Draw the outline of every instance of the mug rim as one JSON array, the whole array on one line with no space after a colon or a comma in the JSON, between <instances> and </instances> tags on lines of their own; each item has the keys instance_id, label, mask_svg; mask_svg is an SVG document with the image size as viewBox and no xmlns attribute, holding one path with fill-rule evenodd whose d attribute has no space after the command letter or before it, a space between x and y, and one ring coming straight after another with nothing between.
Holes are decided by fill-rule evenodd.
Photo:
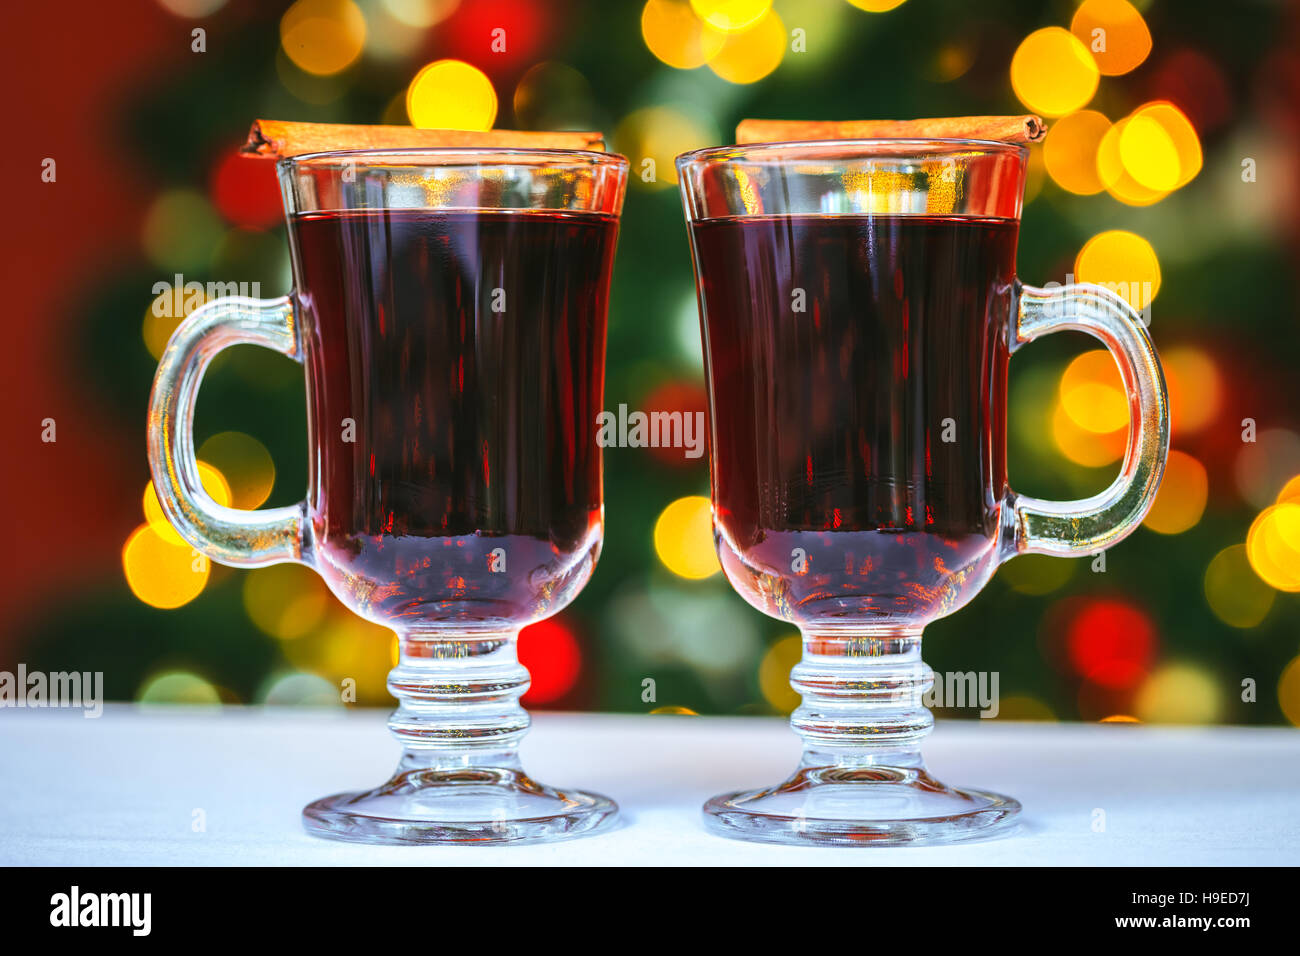
<instances>
[{"instance_id":1,"label":"mug rim","mask_svg":"<svg viewBox=\"0 0 1300 956\"><path fill-rule=\"evenodd\" d=\"M798 140L714 146L686 152L676 157L675 165L680 169L690 165L712 161L727 162L762 158L754 155L770 151L818 150L851 149L855 147L916 147L912 149L900 149L897 154L881 151L838 157L847 160L859 160L877 157L884 159L921 158L928 152L942 154L963 150L982 155L1017 154L1023 159L1028 156L1028 144L1009 143L1004 141L960 138L874 137L870 138L815 140ZM818 158L812 155L788 158L792 160Z\"/></svg>"},{"instance_id":2,"label":"mug rim","mask_svg":"<svg viewBox=\"0 0 1300 956\"><path fill-rule=\"evenodd\" d=\"M320 167L341 166L351 161L366 164L367 160L389 157L395 158L427 156L436 160L460 156L466 157L464 163L431 162L422 164L417 162L390 164L395 166L520 165L515 160L532 157L545 161L550 159L550 165L564 165L564 160L569 159L575 168L631 166L628 158L619 153L551 147L448 147L385 147L320 151L279 158L276 167L287 168L309 165Z\"/></svg>"}]
</instances>

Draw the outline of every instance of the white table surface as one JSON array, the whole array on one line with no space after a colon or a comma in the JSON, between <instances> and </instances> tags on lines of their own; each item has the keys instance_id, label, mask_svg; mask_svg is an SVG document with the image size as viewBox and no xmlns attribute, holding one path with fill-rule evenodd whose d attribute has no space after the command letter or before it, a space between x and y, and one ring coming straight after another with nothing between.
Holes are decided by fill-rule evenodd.
<instances>
[{"instance_id":1,"label":"white table surface","mask_svg":"<svg viewBox=\"0 0 1300 956\"><path fill-rule=\"evenodd\" d=\"M1018 797L1025 808L1020 829L1004 839L955 846L923 848L808 848L750 844L712 836L701 827L700 804L717 791L776 783L794 767L797 741L780 719L539 714L522 750L526 768L537 780L598 790L620 802L623 822L613 831L558 843L512 847L369 847L312 838L299 828L301 806L325 794L375 785L390 776L398 754L381 711L322 712L233 708L207 712L172 708L142 712L128 705L111 705L98 720L64 710L0 710L0 864L114 865L237 864L306 865L682 865L1299 864L1300 860L1300 730L942 721L924 748L933 774L948 783L983 787ZM206 814L206 832L192 831L194 809ZM1105 810L1105 832L1093 830L1094 809Z\"/></svg>"}]
</instances>

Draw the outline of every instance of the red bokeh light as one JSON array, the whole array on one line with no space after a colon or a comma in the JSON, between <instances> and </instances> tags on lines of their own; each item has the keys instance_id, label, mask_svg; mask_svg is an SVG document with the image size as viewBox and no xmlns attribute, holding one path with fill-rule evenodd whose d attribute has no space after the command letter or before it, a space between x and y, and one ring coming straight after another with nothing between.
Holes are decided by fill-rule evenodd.
<instances>
[{"instance_id":1,"label":"red bokeh light","mask_svg":"<svg viewBox=\"0 0 1300 956\"><path fill-rule=\"evenodd\" d=\"M214 204L223 217L231 224L249 229L262 229L274 225L282 216L282 202L273 162L241 156L232 149L225 153L214 169L211 178L211 193Z\"/></svg>"},{"instance_id":2,"label":"red bokeh light","mask_svg":"<svg viewBox=\"0 0 1300 956\"><path fill-rule=\"evenodd\" d=\"M1134 687L1147 672L1155 654L1156 638L1154 626L1146 614L1129 604L1113 599L1088 601L1070 623L1067 635L1068 658L1076 672L1087 680L1107 688L1120 689Z\"/></svg>"},{"instance_id":3,"label":"red bokeh light","mask_svg":"<svg viewBox=\"0 0 1300 956\"><path fill-rule=\"evenodd\" d=\"M576 685L581 669L581 651L575 634L559 620L553 618L527 626L521 631L518 648L519 661L530 671L531 686L521 700L527 705L545 704L560 699Z\"/></svg>"},{"instance_id":4,"label":"red bokeh light","mask_svg":"<svg viewBox=\"0 0 1300 956\"><path fill-rule=\"evenodd\" d=\"M472 3L462 3L444 25L434 32L443 40L445 54L472 63L492 76L511 72L533 61L546 40L549 31L543 5L531 0L476 0ZM563 19L558 13L553 19Z\"/></svg>"},{"instance_id":5,"label":"red bokeh light","mask_svg":"<svg viewBox=\"0 0 1300 956\"><path fill-rule=\"evenodd\" d=\"M687 457L685 448L677 447L651 447L647 449L659 462L676 468L698 466L704 461L707 450L707 394L703 386L687 382L668 382L657 387L644 398L642 406L648 415L654 412L682 413L684 436L685 416L691 415L692 441L705 443L699 446L704 450L698 458ZM703 433L696 430L696 413L705 413Z\"/></svg>"}]
</instances>

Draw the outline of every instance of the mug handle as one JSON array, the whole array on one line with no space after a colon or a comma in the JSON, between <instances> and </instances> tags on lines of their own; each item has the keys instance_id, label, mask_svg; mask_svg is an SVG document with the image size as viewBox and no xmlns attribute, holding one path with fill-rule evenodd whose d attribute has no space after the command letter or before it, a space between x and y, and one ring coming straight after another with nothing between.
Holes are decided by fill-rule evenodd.
<instances>
[{"instance_id":1,"label":"mug handle","mask_svg":"<svg viewBox=\"0 0 1300 956\"><path fill-rule=\"evenodd\" d=\"M161 357L150 397L148 425L148 450L153 483L163 512L180 535L203 554L223 564L240 567L257 567L287 561L308 563L307 503L254 511L224 507L212 499L202 485L195 456L192 428L197 393L206 367L219 351L236 344L253 344L274 350L302 362L293 305L288 296L266 300L227 296L201 305L178 326Z\"/></svg>"},{"instance_id":2,"label":"mug handle","mask_svg":"<svg viewBox=\"0 0 1300 956\"><path fill-rule=\"evenodd\" d=\"M1089 498L1064 502L1039 499L1010 492L1009 504L1015 523L1014 533L1008 540L1006 558L1027 552L1070 557L1089 555L1118 543L1138 526L1154 501L1164 469L1170 441L1168 398L1161 366L1141 317L1126 301L1103 287L1083 283L1047 289L1017 284L1016 321L1009 345L1011 352L1045 334L1063 330L1083 331L1100 340L1115 358L1130 402L1130 429L1121 472L1106 490Z\"/></svg>"}]
</instances>

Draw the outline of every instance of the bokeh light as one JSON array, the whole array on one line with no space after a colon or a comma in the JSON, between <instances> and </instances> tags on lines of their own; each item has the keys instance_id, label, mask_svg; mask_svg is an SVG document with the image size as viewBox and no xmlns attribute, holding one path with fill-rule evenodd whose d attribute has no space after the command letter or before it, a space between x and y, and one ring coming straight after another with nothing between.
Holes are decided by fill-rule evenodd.
<instances>
[{"instance_id":1,"label":"bokeh light","mask_svg":"<svg viewBox=\"0 0 1300 956\"><path fill-rule=\"evenodd\" d=\"M851 5L867 12L888 12L902 5L906 0L847 0Z\"/></svg>"},{"instance_id":2,"label":"bokeh light","mask_svg":"<svg viewBox=\"0 0 1300 956\"><path fill-rule=\"evenodd\" d=\"M407 113L413 126L423 128L472 130L491 130L497 114L498 102L491 80L479 69L460 60L444 59L435 61L422 68L412 80L407 91Z\"/></svg>"},{"instance_id":3,"label":"bokeh light","mask_svg":"<svg viewBox=\"0 0 1300 956\"><path fill-rule=\"evenodd\" d=\"M1084 0L1072 18L1071 31L1091 52L1102 74L1110 76L1120 75L1131 71L1141 64L1152 51L1152 36L1140 12L1127 0Z\"/></svg>"},{"instance_id":4,"label":"bokeh light","mask_svg":"<svg viewBox=\"0 0 1300 956\"><path fill-rule=\"evenodd\" d=\"M1111 126L1103 136L1097 151L1097 165L1098 177L1112 197L1128 205L1143 206L1154 204L1166 196L1167 192L1151 189L1137 182L1125 167L1122 159L1121 144L1124 131L1131 120L1127 116Z\"/></svg>"},{"instance_id":5,"label":"bokeh light","mask_svg":"<svg viewBox=\"0 0 1300 956\"><path fill-rule=\"evenodd\" d=\"M1097 154L1100 143L1111 125L1105 114L1091 110L1079 110L1063 117L1051 125L1044 140L1042 152L1046 170L1054 182L1067 191L1082 195L1092 195L1103 191L1105 187L1097 172Z\"/></svg>"},{"instance_id":6,"label":"bokeh light","mask_svg":"<svg viewBox=\"0 0 1300 956\"><path fill-rule=\"evenodd\" d=\"M1247 556L1253 570L1264 582L1281 591L1300 592L1300 504L1288 502L1266 508L1255 520L1248 531L1246 543Z\"/></svg>"},{"instance_id":7,"label":"bokeh light","mask_svg":"<svg viewBox=\"0 0 1300 956\"><path fill-rule=\"evenodd\" d=\"M216 208L226 220L234 225L250 229L262 229L276 224L282 216L282 200L274 164L263 162L252 162L232 148L224 154L213 169L210 190Z\"/></svg>"},{"instance_id":8,"label":"bokeh light","mask_svg":"<svg viewBox=\"0 0 1300 956\"><path fill-rule=\"evenodd\" d=\"M142 705L179 704L194 706L219 706L221 702L220 694L214 685L200 676L188 671L171 670L158 673L147 678L135 696Z\"/></svg>"},{"instance_id":9,"label":"bokeh light","mask_svg":"<svg viewBox=\"0 0 1300 956\"><path fill-rule=\"evenodd\" d=\"M1074 576L1079 562L1051 555L1031 554L1021 554L998 570L998 577L1003 580L1016 592L1032 595L1042 595L1050 593L1065 585Z\"/></svg>"},{"instance_id":10,"label":"bokeh light","mask_svg":"<svg viewBox=\"0 0 1300 956\"><path fill-rule=\"evenodd\" d=\"M257 694L257 700L266 706L323 707L342 707L341 690L321 675L302 672L291 673L273 675Z\"/></svg>"},{"instance_id":11,"label":"bokeh light","mask_svg":"<svg viewBox=\"0 0 1300 956\"><path fill-rule=\"evenodd\" d=\"M530 687L521 699L526 704L544 704L560 699L576 685L581 671L581 651L576 636L564 622L554 617L525 627L519 634L518 657L521 664L528 669L531 680Z\"/></svg>"},{"instance_id":12,"label":"bokeh light","mask_svg":"<svg viewBox=\"0 0 1300 956\"><path fill-rule=\"evenodd\" d=\"M1212 358L1203 350L1194 346L1176 346L1161 350L1161 359L1167 382L1172 431L1177 435L1198 432L1215 420L1221 407L1223 388L1220 376Z\"/></svg>"},{"instance_id":13,"label":"bokeh light","mask_svg":"<svg viewBox=\"0 0 1300 956\"><path fill-rule=\"evenodd\" d=\"M596 107L592 89L585 76L573 67L557 61L544 61L530 66L517 85L512 99L517 128L554 130L592 128L598 125L595 119Z\"/></svg>"},{"instance_id":14,"label":"bokeh light","mask_svg":"<svg viewBox=\"0 0 1300 956\"><path fill-rule=\"evenodd\" d=\"M382 6L387 13L408 27L419 29L427 29L441 22L453 13L459 6L461 0L382 0Z\"/></svg>"},{"instance_id":15,"label":"bokeh light","mask_svg":"<svg viewBox=\"0 0 1300 956\"><path fill-rule=\"evenodd\" d=\"M1145 309L1158 293L1161 282L1161 271L1155 250L1149 241L1135 233L1125 230L1108 230L1091 238L1080 250L1075 263L1075 274L1077 282L1099 284L1117 293L1139 311Z\"/></svg>"},{"instance_id":16,"label":"bokeh light","mask_svg":"<svg viewBox=\"0 0 1300 956\"><path fill-rule=\"evenodd\" d=\"M146 310L142 328L142 335L146 348L156 361L160 359L172 334L183 319L206 301L205 293L195 284L190 288L173 286L157 295Z\"/></svg>"},{"instance_id":17,"label":"bokeh light","mask_svg":"<svg viewBox=\"0 0 1300 956\"><path fill-rule=\"evenodd\" d=\"M1208 476L1204 465L1192 455L1172 449L1168 455L1164 474L1154 502L1142 524L1149 529L1167 535L1179 534L1193 527L1202 518L1208 499Z\"/></svg>"},{"instance_id":18,"label":"bokeh light","mask_svg":"<svg viewBox=\"0 0 1300 956\"><path fill-rule=\"evenodd\" d=\"M1066 411L1064 402L1058 400L1055 405L1051 421L1053 439L1057 447L1067 459L1082 466L1095 468L1104 466L1116 461L1123 455L1127 442L1127 428L1108 433L1093 432L1083 428L1075 422Z\"/></svg>"},{"instance_id":19,"label":"bokeh light","mask_svg":"<svg viewBox=\"0 0 1300 956\"><path fill-rule=\"evenodd\" d=\"M215 210L201 193L190 189L175 189L162 192L150 205L145 216L142 234L142 244L145 253L154 264L171 272L184 272L209 262L223 234L223 226Z\"/></svg>"},{"instance_id":20,"label":"bokeh light","mask_svg":"<svg viewBox=\"0 0 1300 956\"><path fill-rule=\"evenodd\" d=\"M311 634L324 622L332 607L328 589L318 575L304 565L286 563L250 570L244 577L242 592L244 608L251 621L265 633L280 640L292 640Z\"/></svg>"},{"instance_id":21,"label":"bokeh light","mask_svg":"<svg viewBox=\"0 0 1300 956\"><path fill-rule=\"evenodd\" d=\"M690 6L701 21L717 31L734 32L743 31L755 25L772 7L772 0L690 0Z\"/></svg>"},{"instance_id":22,"label":"bokeh light","mask_svg":"<svg viewBox=\"0 0 1300 956\"><path fill-rule=\"evenodd\" d=\"M1156 635L1154 626L1146 614L1132 605L1117 599L1089 600L1071 621L1066 638L1067 653L1074 670L1084 679L1107 688L1120 689L1133 687L1144 677L1155 655Z\"/></svg>"},{"instance_id":23,"label":"bokeh light","mask_svg":"<svg viewBox=\"0 0 1300 956\"><path fill-rule=\"evenodd\" d=\"M1233 464L1234 481L1241 497L1256 509L1263 509L1275 503L1280 492L1292 477L1300 473L1300 435L1284 428L1270 428L1257 432L1254 442L1243 442Z\"/></svg>"},{"instance_id":24,"label":"bokeh light","mask_svg":"<svg viewBox=\"0 0 1300 956\"><path fill-rule=\"evenodd\" d=\"M999 702L998 713L996 719L1018 721L1052 722L1057 719L1055 713L1044 701L1030 695L1017 694L1002 697Z\"/></svg>"},{"instance_id":25,"label":"bokeh light","mask_svg":"<svg viewBox=\"0 0 1300 956\"><path fill-rule=\"evenodd\" d=\"M722 45L708 61L709 68L721 78L735 84L751 84L774 72L783 60L788 41L784 23L775 11L770 10L750 27L738 32L725 34Z\"/></svg>"},{"instance_id":26,"label":"bokeh light","mask_svg":"<svg viewBox=\"0 0 1300 956\"><path fill-rule=\"evenodd\" d=\"M161 539L167 542L187 549L191 547L176 531L163 512L154 484L151 480L145 486L142 502L143 513L147 523ZM223 506L232 506L232 492L229 484L220 470L204 460L198 460L197 465L201 485L214 502Z\"/></svg>"},{"instance_id":27,"label":"bokeh light","mask_svg":"<svg viewBox=\"0 0 1300 956\"><path fill-rule=\"evenodd\" d=\"M1278 687L1278 697L1279 705L1287 720L1296 726L1300 726L1300 655L1290 661L1284 669L1280 677Z\"/></svg>"},{"instance_id":28,"label":"bokeh light","mask_svg":"<svg viewBox=\"0 0 1300 956\"><path fill-rule=\"evenodd\" d=\"M677 182L674 158L681 153L716 143L720 134L715 127L672 107L660 106L633 111L618 124L613 138L620 152L628 156L631 162L630 181L634 186L652 190L672 188ZM653 160L653 177L647 175L646 159Z\"/></svg>"},{"instance_id":29,"label":"bokeh light","mask_svg":"<svg viewBox=\"0 0 1300 956\"><path fill-rule=\"evenodd\" d=\"M1134 713L1141 721L1153 723L1203 724L1216 722L1221 716L1223 704L1222 693L1214 677L1205 668L1185 663L1172 663L1162 667L1150 676L1139 689L1134 700Z\"/></svg>"},{"instance_id":30,"label":"bokeh light","mask_svg":"<svg viewBox=\"0 0 1300 956\"><path fill-rule=\"evenodd\" d=\"M724 35L701 21L695 14L687 0L648 0L642 12L641 25L642 36L650 52L663 63L678 69L692 69L702 66L717 53L723 43Z\"/></svg>"},{"instance_id":31,"label":"bokeh light","mask_svg":"<svg viewBox=\"0 0 1300 956\"><path fill-rule=\"evenodd\" d=\"M655 524L653 538L656 553L665 567L678 576L692 580L707 578L721 570L714 547L710 499L702 496L687 496L673 501L660 514Z\"/></svg>"},{"instance_id":32,"label":"bokeh light","mask_svg":"<svg viewBox=\"0 0 1300 956\"><path fill-rule=\"evenodd\" d=\"M212 436L202 443L197 452L198 459L214 468L223 480L229 500L222 503L235 508L249 510L256 509L268 499L275 482L275 468L269 452L261 442L249 435L234 431L225 431Z\"/></svg>"},{"instance_id":33,"label":"bokeh light","mask_svg":"<svg viewBox=\"0 0 1300 956\"><path fill-rule=\"evenodd\" d=\"M174 609L191 601L203 591L210 574L210 563L206 557L196 552L187 544L177 545L159 535L149 523L139 525L129 537L122 550L122 565L127 582L133 594L144 603L160 609Z\"/></svg>"},{"instance_id":34,"label":"bokeh light","mask_svg":"<svg viewBox=\"0 0 1300 956\"><path fill-rule=\"evenodd\" d=\"M161 7L178 16L189 18L197 18L209 16L225 6L226 0L158 0Z\"/></svg>"},{"instance_id":35,"label":"bokeh light","mask_svg":"<svg viewBox=\"0 0 1300 956\"><path fill-rule=\"evenodd\" d=\"M1251 568L1245 545L1235 544L1221 550L1211 561L1206 570L1203 583L1207 603L1218 618L1230 626L1242 629L1253 628L1262 622L1273 605L1276 592L1258 577Z\"/></svg>"},{"instance_id":36,"label":"bokeh light","mask_svg":"<svg viewBox=\"0 0 1300 956\"><path fill-rule=\"evenodd\" d=\"M1121 160L1128 171L1142 185L1159 190L1180 188L1192 180L1203 167L1203 152L1197 132L1186 115L1174 104L1162 101L1145 104L1131 114L1131 122L1120 136Z\"/></svg>"},{"instance_id":37,"label":"bokeh light","mask_svg":"<svg viewBox=\"0 0 1300 956\"><path fill-rule=\"evenodd\" d=\"M338 73L350 66L361 55L366 39L366 21L360 9L352 0L297 0L285 13L280 23L281 44L285 53L300 70L319 76L327 76Z\"/></svg>"},{"instance_id":38,"label":"bokeh light","mask_svg":"<svg viewBox=\"0 0 1300 956\"><path fill-rule=\"evenodd\" d=\"M1060 393L1063 408L1072 420L1081 427L1091 432L1106 434L1127 428L1129 421L1129 400L1115 361L1109 351L1104 349L1084 352L1071 361L1061 378Z\"/></svg>"},{"instance_id":39,"label":"bokeh light","mask_svg":"<svg viewBox=\"0 0 1300 956\"><path fill-rule=\"evenodd\" d=\"M780 638L767 649L760 662L758 675L759 687L765 701L778 713L789 714L799 705L801 697L790 685L791 668L802 658L802 638L798 633Z\"/></svg>"},{"instance_id":40,"label":"bokeh light","mask_svg":"<svg viewBox=\"0 0 1300 956\"><path fill-rule=\"evenodd\" d=\"M1034 32L1025 38L1015 52L1011 65L1011 82L1016 95L1028 109L1049 117L1062 116L1080 109L1091 100L1099 84L1098 67L1087 47L1068 31L1059 27L1047 27Z\"/></svg>"}]
</instances>

